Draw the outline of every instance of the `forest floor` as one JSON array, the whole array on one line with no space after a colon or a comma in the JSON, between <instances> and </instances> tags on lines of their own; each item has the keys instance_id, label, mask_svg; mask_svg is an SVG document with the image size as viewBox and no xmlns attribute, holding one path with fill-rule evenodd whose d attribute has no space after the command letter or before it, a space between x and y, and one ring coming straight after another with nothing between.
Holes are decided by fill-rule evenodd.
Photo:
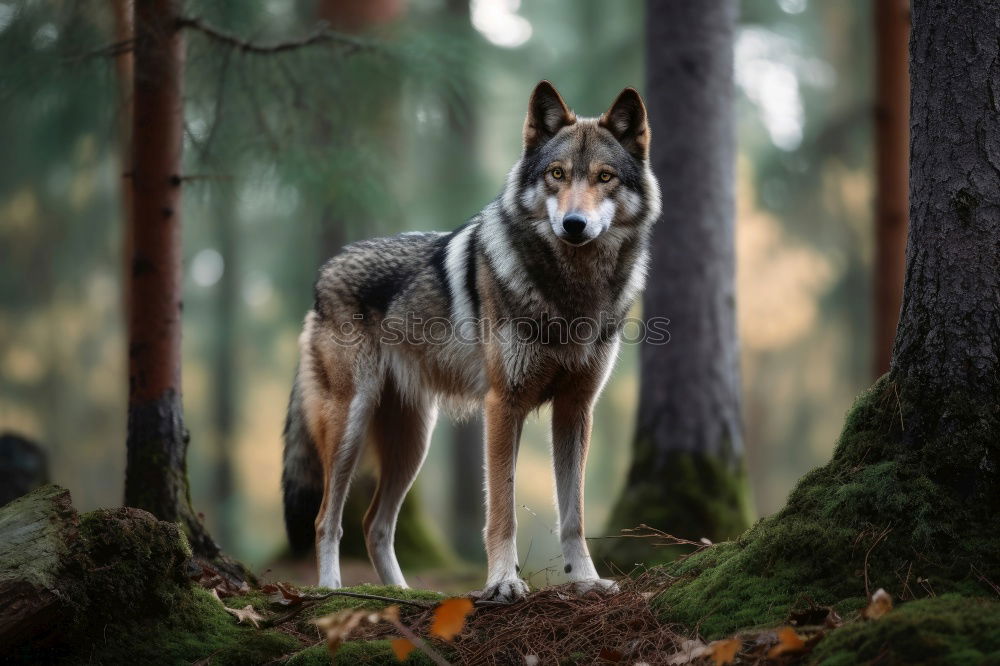
<instances>
[{"instance_id":1,"label":"forest floor","mask_svg":"<svg viewBox=\"0 0 1000 666\"><path fill-rule=\"evenodd\" d=\"M764 626L746 626L722 633L707 630L701 621L679 623L665 600L689 579L682 562L637 571L620 579L621 589L612 595L580 597L567 585L544 588L511 605L490 604L433 592L363 584L335 591L276 582L286 571L266 572L269 581L250 586L232 581L210 564L195 559L177 527L134 509L102 510L79 516L72 509L67 492L52 485L0 508L0 535L9 537L0 549L0 596L10 595L0 609L0 661L15 663L125 664L379 664L410 663L499 664L828 664L1000 664L1000 587L993 586L994 598L933 594L933 589L902 603L879 590L829 607L805 597L789 598L769 616L779 619ZM702 558L727 545L690 544ZM30 612L44 622L24 623ZM713 613L709 600L703 616Z\"/></svg>"},{"instance_id":2,"label":"forest floor","mask_svg":"<svg viewBox=\"0 0 1000 666\"><path fill-rule=\"evenodd\" d=\"M671 576L669 567L658 567L621 580L621 590L613 595L579 597L568 584L537 590L522 602L509 605L474 603L455 617L454 602L437 593L363 584L339 591L357 597L342 596L320 588L297 588L275 583L256 591L233 594L222 601L232 614L253 611L264 628L254 630L286 635L292 650L265 656L263 663L312 664L399 664L397 649L412 650L399 625L426 642L409 653L404 663L435 663L431 654L452 664L511 664L827 664L836 666L861 663L952 664L1000 663L1000 601L950 595L923 598L896 605L887 593L877 590L869 602L853 609L837 609L808 602L793 604L783 625L749 628L712 641L701 639L698 629L669 622L658 600L678 579ZM204 663L232 663L225 648ZM439 631L442 623L451 625L451 633Z\"/></svg>"}]
</instances>

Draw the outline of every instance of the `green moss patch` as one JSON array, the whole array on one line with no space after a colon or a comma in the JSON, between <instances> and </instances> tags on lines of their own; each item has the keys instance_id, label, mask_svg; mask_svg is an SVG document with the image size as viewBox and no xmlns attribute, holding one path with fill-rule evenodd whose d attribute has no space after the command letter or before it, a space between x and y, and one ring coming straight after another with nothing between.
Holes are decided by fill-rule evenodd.
<instances>
[{"instance_id":1,"label":"green moss patch","mask_svg":"<svg viewBox=\"0 0 1000 666\"><path fill-rule=\"evenodd\" d=\"M629 478L608 522L608 534L618 534L621 530L645 524L680 538L695 540L704 537L714 541L734 538L749 526L748 491L744 467L713 456L692 452L675 451L668 454L666 461L654 468L660 470L654 478ZM637 563L650 564L667 562L690 550L678 547L661 548L653 546L649 539L615 538L603 540L595 544L595 559L622 571L630 571ZM636 448L636 459L631 476L636 477L635 469L654 469L652 461L653 448L639 444ZM640 462L645 458L650 459L647 466Z\"/></svg>"},{"instance_id":2,"label":"green moss patch","mask_svg":"<svg viewBox=\"0 0 1000 666\"><path fill-rule=\"evenodd\" d=\"M210 656L212 665L263 664L300 649L301 645L296 638L276 630L259 630L247 625L239 625L209 592L192 587L177 598L162 617L129 622L123 621L108 625L77 651L63 656L65 663L111 664L144 663L178 664L192 663Z\"/></svg>"},{"instance_id":3,"label":"green moss patch","mask_svg":"<svg viewBox=\"0 0 1000 666\"><path fill-rule=\"evenodd\" d=\"M969 664L1000 664L1000 603L990 600L966 598L954 595L918 600L903 604L877 621L851 624L833 632L818 644L810 661L823 666L853 666L859 664L935 664L961 666Z\"/></svg>"},{"instance_id":4,"label":"green moss patch","mask_svg":"<svg viewBox=\"0 0 1000 666\"><path fill-rule=\"evenodd\" d=\"M795 606L816 603L834 606L843 611L862 606L866 592L883 586L897 600L951 592L975 596L989 593L983 579L1000 580L1000 536L994 526L1000 497L995 479L979 470L999 464L1000 418L992 407L963 396L944 396L930 404L909 398L920 392L904 389L885 377L859 398L849 414L831 463L806 475L793 491L785 508L774 516L760 521L735 541L710 548L666 569L677 581L655 601L663 619L699 628L707 637L718 637L744 628L781 623Z\"/></svg>"}]
</instances>

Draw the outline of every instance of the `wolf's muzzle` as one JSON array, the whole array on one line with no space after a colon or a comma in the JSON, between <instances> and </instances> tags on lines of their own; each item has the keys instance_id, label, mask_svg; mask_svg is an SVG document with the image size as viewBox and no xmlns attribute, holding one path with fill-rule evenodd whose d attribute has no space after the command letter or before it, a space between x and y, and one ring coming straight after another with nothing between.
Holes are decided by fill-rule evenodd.
<instances>
[{"instance_id":1,"label":"wolf's muzzle","mask_svg":"<svg viewBox=\"0 0 1000 666\"><path fill-rule=\"evenodd\" d=\"M563 220L563 228L567 235L567 239L572 241L583 240L585 231L588 223L586 217L577 213L572 213L565 216Z\"/></svg>"}]
</instances>

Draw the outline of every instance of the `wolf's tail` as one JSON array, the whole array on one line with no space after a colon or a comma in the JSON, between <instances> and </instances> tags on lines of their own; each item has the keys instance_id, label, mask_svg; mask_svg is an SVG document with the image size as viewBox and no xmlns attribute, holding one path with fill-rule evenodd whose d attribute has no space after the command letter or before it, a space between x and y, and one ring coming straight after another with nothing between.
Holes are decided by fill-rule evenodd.
<instances>
[{"instance_id":1,"label":"wolf's tail","mask_svg":"<svg viewBox=\"0 0 1000 666\"><path fill-rule=\"evenodd\" d=\"M317 450L308 429L303 408L299 375L297 370L290 398L283 434L284 439L282 481L285 525L292 553L303 554L313 547L315 535L314 523L321 504L323 485L322 472Z\"/></svg>"}]
</instances>

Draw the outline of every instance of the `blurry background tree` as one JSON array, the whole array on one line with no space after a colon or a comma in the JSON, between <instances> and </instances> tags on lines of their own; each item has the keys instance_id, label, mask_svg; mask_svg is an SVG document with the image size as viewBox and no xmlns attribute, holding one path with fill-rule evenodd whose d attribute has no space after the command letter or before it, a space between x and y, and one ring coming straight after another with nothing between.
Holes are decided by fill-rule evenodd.
<instances>
[{"instance_id":1,"label":"blurry background tree","mask_svg":"<svg viewBox=\"0 0 1000 666\"><path fill-rule=\"evenodd\" d=\"M454 40L455 15L443 0L407 0L405 16L371 36L386 47L339 58L323 45L267 57L224 46L195 31L188 35L185 106L184 299L183 371L192 500L227 550L253 565L264 565L285 545L278 489L281 423L297 352L295 342L324 250L321 219L343 222L343 241L398 231L454 228L496 194L518 152L525 97L540 78L551 78L579 114L595 115L626 85L643 86L644 1L559 0L541 3L475 0L461 29L477 36L467 43ZM777 509L797 476L828 458L846 407L870 379L872 238L871 112L873 102L872 5L867 1L754 0L743 2L735 39L739 150L737 164L737 298L748 465L758 515ZM118 77L114 59L83 55L117 40L109 6L94 0L0 2L0 142L9 158L0 162L0 428L18 431L48 448L52 480L69 486L80 509L119 504L124 473L126 377L121 300L121 227ZM610 509L625 482L637 403L637 347L624 346L621 361L599 404L587 481L588 535L605 535ZM551 472L544 415L526 426L519 464L520 534L526 572L558 581L562 569L548 570L558 552L551 498ZM311 33L319 4L271 0L219 3L188 0L184 11L228 32L268 44ZM453 460L452 435L443 419L418 484L432 524L454 543L470 536L452 517L456 500L475 513L482 500L455 489ZM218 401L224 391L217 353L232 353L231 512L227 517L216 502ZM398 113L397 160L385 159L369 117L386 102ZM235 299L233 338L223 340L221 302ZM225 249L223 210L233 214L235 254ZM451 109L470 121L459 133L451 126ZM329 143L316 139L322 123L332 128ZM372 228L349 227L363 218Z\"/></svg>"},{"instance_id":2,"label":"blurry background tree","mask_svg":"<svg viewBox=\"0 0 1000 666\"><path fill-rule=\"evenodd\" d=\"M739 352L736 339L734 230L735 204L735 137L733 57L737 9L736 1L693 3L682 0L652 0L647 4L646 41L649 122L653 133L652 161L666 204L653 234L652 264L643 299L643 316L669 319L669 342L643 342L640 353L638 418L633 443L633 457L624 488L609 520L608 533L645 524L683 538L719 540L736 537L747 527L749 518L740 409ZM635 564L657 558L646 540L623 538L606 540L599 555L627 571Z\"/></svg>"},{"instance_id":3,"label":"blurry background tree","mask_svg":"<svg viewBox=\"0 0 1000 666\"><path fill-rule=\"evenodd\" d=\"M873 373L876 377L888 371L902 299L909 199L909 119L910 91L908 69L909 54L910 0L875 0L873 7L875 27L875 175L875 254L873 262Z\"/></svg>"},{"instance_id":4,"label":"blurry background tree","mask_svg":"<svg viewBox=\"0 0 1000 666\"><path fill-rule=\"evenodd\" d=\"M192 507L187 472L188 433L183 418L181 371L182 299L181 199L184 113L183 96L185 49L179 3L169 0L136 3L133 15L134 34L131 44L133 69L130 171L125 174L126 186L131 188L131 214L127 216L132 232L125 232L132 253L123 257L127 266L129 390L124 505L145 509L162 520L181 523L196 555L212 559L220 552Z\"/></svg>"}]
</instances>

